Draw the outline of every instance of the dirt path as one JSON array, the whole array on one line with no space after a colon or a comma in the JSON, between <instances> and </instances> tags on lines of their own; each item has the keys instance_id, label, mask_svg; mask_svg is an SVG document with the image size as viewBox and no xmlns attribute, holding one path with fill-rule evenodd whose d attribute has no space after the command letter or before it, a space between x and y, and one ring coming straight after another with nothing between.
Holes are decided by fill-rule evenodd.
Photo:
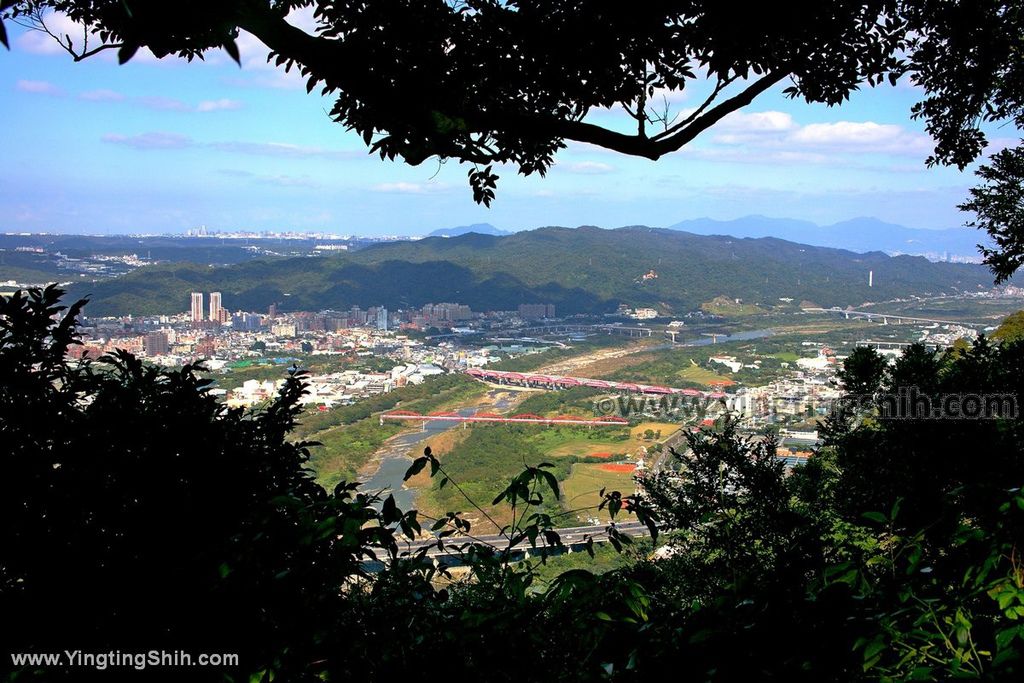
<instances>
[{"instance_id":1,"label":"dirt path","mask_svg":"<svg viewBox=\"0 0 1024 683\"><path fill-rule=\"evenodd\" d=\"M589 377L596 376L590 373L607 373L645 360L643 356L624 360L631 356L636 356L649 351L652 344L638 343L622 348L604 349L562 360L543 366L535 371L537 374L574 375Z\"/></svg>"}]
</instances>

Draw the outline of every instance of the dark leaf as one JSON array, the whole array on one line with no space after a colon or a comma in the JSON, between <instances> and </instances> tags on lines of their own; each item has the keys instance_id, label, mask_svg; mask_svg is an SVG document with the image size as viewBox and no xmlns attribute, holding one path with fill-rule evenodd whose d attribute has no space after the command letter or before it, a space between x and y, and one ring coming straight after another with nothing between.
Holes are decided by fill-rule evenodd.
<instances>
[{"instance_id":1,"label":"dark leaf","mask_svg":"<svg viewBox=\"0 0 1024 683\"><path fill-rule=\"evenodd\" d=\"M381 515L382 521L385 525L393 523L398 520L401 516L398 511L393 495L389 495L385 500L382 506Z\"/></svg>"},{"instance_id":2,"label":"dark leaf","mask_svg":"<svg viewBox=\"0 0 1024 683\"><path fill-rule=\"evenodd\" d=\"M125 64L135 55L139 48L139 45L125 44L118 51L118 58L119 64Z\"/></svg>"},{"instance_id":3,"label":"dark leaf","mask_svg":"<svg viewBox=\"0 0 1024 683\"><path fill-rule=\"evenodd\" d=\"M237 64L241 67L240 55L239 48L234 40L229 39L223 43L222 47Z\"/></svg>"},{"instance_id":4,"label":"dark leaf","mask_svg":"<svg viewBox=\"0 0 1024 683\"><path fill-rule=\"evenodd\" d=\"M428 461L427 457L421 457L414 460L411 466L407 470L402 481L406 481L420 473L425 467Z\"/></svg>"}]
</instances>

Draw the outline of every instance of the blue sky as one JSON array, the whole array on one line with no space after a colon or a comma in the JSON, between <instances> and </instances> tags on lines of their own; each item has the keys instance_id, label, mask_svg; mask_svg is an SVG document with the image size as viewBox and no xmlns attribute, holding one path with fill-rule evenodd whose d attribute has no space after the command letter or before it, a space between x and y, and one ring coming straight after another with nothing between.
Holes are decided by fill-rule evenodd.
<instances>
[{"instance_id":1,"label":"blue sky","mask_svg":"<svg viewBox=\"0 0 1024 683\"><path fill-rule=\"evenodd\" d=\"M302 81L265 64L266 49L250 35L241 37L242 69L223 54L211 54L205 64L155 58L142 52L126 66L118 66L111 51L76 64L49 37L8 25L13 50L0 52L0 108L4 113L4 162L0 167L0 231L179 232L205 224L209 229L321 230L347 234L421 234L434 229L483 221L511 230L550 225L667 225L696 216L729 219L751 214L798 218L825 224L865 215L922 229L962 225L965 217L955 208L975 179L970 171L924 167L931 143L908 111L921 94L909 83L863 91L841 108L832 108L784 99L779 86L675 154L653 163L571 143L545 178L516 176L512 169L501 170L497 198L490 209L473 204L463 164L428 161L417 168L368 156L360 139L327 118L330 101L306 93ZM609 126L627 126L625 113L599 110L591 119ZM671 104L678 112L699 103L699 89ZM1004 144L1013 131L995 130L993 144Z\"/></svg>"}]
</instances>

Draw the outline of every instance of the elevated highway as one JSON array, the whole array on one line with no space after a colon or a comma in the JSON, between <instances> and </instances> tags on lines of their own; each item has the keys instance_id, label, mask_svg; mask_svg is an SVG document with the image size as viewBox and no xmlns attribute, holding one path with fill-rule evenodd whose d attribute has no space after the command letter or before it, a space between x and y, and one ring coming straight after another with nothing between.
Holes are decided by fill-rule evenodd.
<instances>
[{"instance_id":1,"label":"elevated highway","mask_svg":"<svg viewBox=\"0 0 1024 683\"><path fill-rule=\"evenodd\" d=\"M965 321L956 321L926 318L887 313L877 313L844 309L837 307L828 308L810 307L801 310L813 313L828 313L842 315L847 319L854 318L861 318L871 320L879 320L884 324L900 324L908 322L913 323L923 323L949 325L957 325L969 327L981 327L977 323Z\"/></svg>"},{"instance_id":2,"label":"elevated highway","mask_svg":"<svg viewBox=\"0 0 1024 683\"><path fill-rule=\"evenodd\" d=\"M426 414L422 414L411 411L398 410L379 414L381 425L387 420L409 421L471 423L475 422L544 424L552 426L563 425L604 426L619 426L628 425L628 419L612 416L606 416L591 418L575 416L567 416L545 417L530 413L525 413L507 416L495 413L481 412L470 415L463 415L456 412L438 412Z\"/></svg>"}]
</instances>

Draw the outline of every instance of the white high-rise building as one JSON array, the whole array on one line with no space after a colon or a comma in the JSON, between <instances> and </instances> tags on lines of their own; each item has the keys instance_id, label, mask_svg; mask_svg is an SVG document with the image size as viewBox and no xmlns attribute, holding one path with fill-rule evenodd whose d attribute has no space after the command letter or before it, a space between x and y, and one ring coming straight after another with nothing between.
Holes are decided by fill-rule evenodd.
<instances>
[{"instance_id":1,"label":"white high-rise building","mask_svg":"<svg viewBox=\"0 0 1024 683\"><path fill-rule=\"evenodd\" d=\"M388 310L382 307L378 307L377 312L377 329L383 331L387 331L388 327Z\"/></svg>"},{"instance_id":2,"label":"white high-rise building","mask_svg":"<svg viewBox=\"0 0 1024 683\"><path fill-rule=\"evenodd\" d=\"M191 292L191 318L193 322L198 322L203 320L203 294L200 292Z\"/></svg>"},{"instance_id":3,"label":"white high-rise building","mask_svg":"<svg viewBox=\"0 0 1024 683\"><path fill-rule=\"evenodd\" d=\"M220 321L222 304L221 301L221 292L211 292L210 297L209 319L212 321Z\"/></svg>"}]
</instances>

